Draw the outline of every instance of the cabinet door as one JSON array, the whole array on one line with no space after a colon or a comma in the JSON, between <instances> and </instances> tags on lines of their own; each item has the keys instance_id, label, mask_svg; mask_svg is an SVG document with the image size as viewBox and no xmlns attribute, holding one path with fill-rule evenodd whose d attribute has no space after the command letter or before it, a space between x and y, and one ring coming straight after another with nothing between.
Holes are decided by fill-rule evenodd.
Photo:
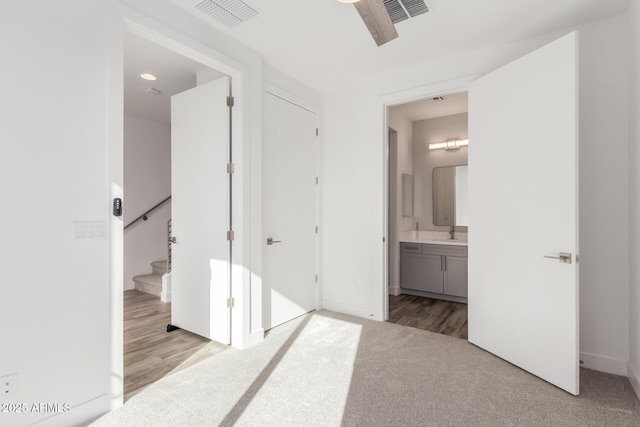
<instances>
[{"instance_id":1,"label":"cabinet door","mask_svg":"<svg viewBox=\"0 0 640 427\"><path fill-rule=\"evenodd\" d=\"M401 272L401 287L404 288L443 294L444 273L442 256L437 255L416 255L406 253L402 255Z\"/></svg>"},{"instance_id":2,"label":"cabinet door","mask_svg":"<svg viewBox=\"0 0 640 427\"><path fill-rule=\"evenodd\" d=\"M445 284L444 293L450 295L462 297L467 297L468 281L468 259L466 258L447 256L445 259L446 268L445 275Z\"/></svg>"}]
</instances>

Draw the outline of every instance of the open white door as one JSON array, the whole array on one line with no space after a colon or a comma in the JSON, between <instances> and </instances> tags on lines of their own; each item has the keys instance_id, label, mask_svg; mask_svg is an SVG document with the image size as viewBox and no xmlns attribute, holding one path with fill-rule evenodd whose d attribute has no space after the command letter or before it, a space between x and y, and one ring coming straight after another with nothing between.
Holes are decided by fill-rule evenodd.
<instances>
[{"instance_id":1,"label":"open white door","mask_svg":"<svg viewBox=\"0 0 640 427\"><path fill-rule=\"evenodd\" d=\"M316 308L316 256L317 192L316 180L317 172L317 118L316 114L272 94L265 92L263 123L263 233L263 326L267 330Z\"/></svg>"},{"instance_id":2,"label":"open white door","mask_svg":"<svg viewBox=\"0 0 640 427\"><path fill-rule=\"evenodd\" d=\"M230 226L230 177L227 171L230 149L230 115L227 99L229 92L229 77L224 77L173 96L171 104L172 127L172 235L177 240L172 245L172 324L181 328L224 344L230 344L230 309L226 306L230 293L230 244L226 237Z\"/></svg>"},{"instance_id":3,"label":"open white door","mask_svg":"<svg viewBox=\"0 0 640 427\"><path fill-rule=\"evenodd\" d=\"M578 243L577 33L571 33L473 82L469 91L469 341L575 395L579 393L578 274L576 262ZM570 264L546 256L558 257L560 253L570 254Z\"/></svg>"}]
</instances>

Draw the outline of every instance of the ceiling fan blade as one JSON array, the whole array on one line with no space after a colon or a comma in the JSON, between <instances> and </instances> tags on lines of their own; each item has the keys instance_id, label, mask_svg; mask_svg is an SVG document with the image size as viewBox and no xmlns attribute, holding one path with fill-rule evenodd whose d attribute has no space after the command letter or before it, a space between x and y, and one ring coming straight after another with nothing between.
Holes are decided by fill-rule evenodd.
<instances>
[{"instance_id":1,"label":"ceiling fan blade","mask_svg":"<svg viewBox=\"0 0 640 427\"><path fill-rule=\"evenodd\" d=\"M354 5L375 41L378 47L398 37L398 34L384 4L383 0L361 0Z\"/></svg>"}]
</instances>

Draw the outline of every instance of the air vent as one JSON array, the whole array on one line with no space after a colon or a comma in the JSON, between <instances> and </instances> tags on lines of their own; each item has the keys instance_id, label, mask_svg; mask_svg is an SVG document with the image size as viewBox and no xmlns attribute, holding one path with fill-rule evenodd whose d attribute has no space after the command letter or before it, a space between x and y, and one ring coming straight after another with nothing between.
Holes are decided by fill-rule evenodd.
<instances>
[{"instance_id":1,"label":"air vent","mask_svg":"<svg viewBox=\"0 0 640 427\"><path fill-rule=\"evenodd\" d=\"M414 17L428 12L429 10L426 4L423 0L401 0L404 6L411 17Z\"/></svg>"},{"instance_id":2,"label":"air vent","mask_svg":"<svg viewBox=\"0 0 640 427\"><path fill-rule=\"evenodd\" d=\"M255 16L257 16L259 12L254 8L242 0L204 0L195 5L196 9L212 18L227 27L232 28Z\"/></svg>"},{"instance_id":3,"label":"air vent","mask_svg":"<svg viewBox=\"0 0 640 427\"><path fill-rule=\"evenodd\" d=\"M384 4L393 23L395 24L405 20L428 12L430 9L427 5L424 0L384 0Z\"/></svg>"},{"instance_id":4,"label":"air vent","mask_svg":"<svg viewBox=\"0 0 640 427\"><path fill-rule=\"evenodd\" d=\"M393 23L395 24L404 20L409 19L409 16L398 0L384 0L384 4Z\"/></svg>"}]
</instances>

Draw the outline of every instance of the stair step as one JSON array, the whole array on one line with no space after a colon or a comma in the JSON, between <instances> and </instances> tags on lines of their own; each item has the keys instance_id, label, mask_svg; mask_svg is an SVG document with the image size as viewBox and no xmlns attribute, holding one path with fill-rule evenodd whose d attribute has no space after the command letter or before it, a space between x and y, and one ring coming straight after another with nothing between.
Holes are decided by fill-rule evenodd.
<instances>
[{"instance_id":1,"label":"stair step","mask_svg":"<svg viewBox=\"0 0 640 427\"><path fill-rule=\"evenodd\" d=\"M148 293L153 295L160 296L162 291L162 276L155 274L150 274L146 275L142 275L134 276L133 280L135 284L135 289L136 289L142 292Z\"/></svg>"},{"instance_id":2,"label":"stair step","mask_svg":"<svg viewBox=\"0 0 640 427\"><path fill-rule=\"evenodd\" d=\"M161 276L167 273L167 261L165 260L158 260L160 261L155 261L151 263L152 269L153 269L151 273L156 274Z\"/></svg>"}]
</instances>

